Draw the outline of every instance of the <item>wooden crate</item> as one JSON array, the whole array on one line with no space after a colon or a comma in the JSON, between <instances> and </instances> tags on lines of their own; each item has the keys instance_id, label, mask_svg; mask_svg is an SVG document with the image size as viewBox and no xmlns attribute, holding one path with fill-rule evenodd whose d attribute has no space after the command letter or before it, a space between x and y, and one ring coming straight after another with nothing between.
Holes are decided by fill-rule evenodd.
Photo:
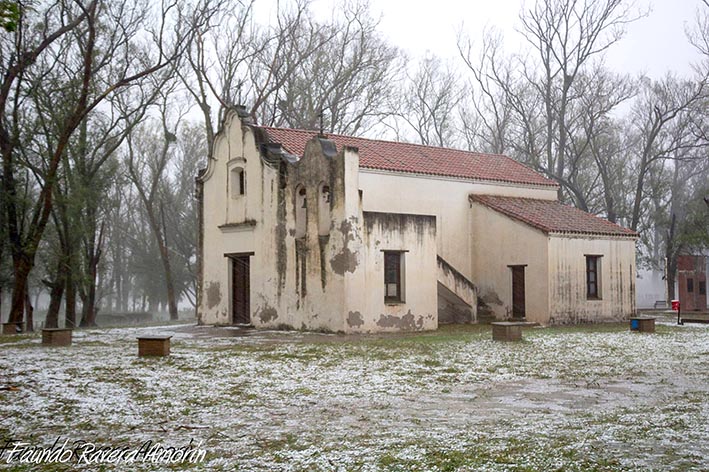
<instances>
[{"instance_id":1,"label":"wooden crate","mask_svg":"<svg viewBox=\"0 0 709 472\"><path fill-rule=\"evenodd\" d=\"M493 340L500 341L522 341L521 328L524 326L528 326L528 323L520 322L492 322L492 330Z\"/></svg>"},{"instance_id":2,"label":"wooden crate","mask_svg":"<svg viewBox=\"0 0 709 472\"><path fill-rule=\"evenodd\" d=\"M656 332L655 331L655 318L647 317L635 317L630 319L630 330L633 331L652 333Z\"/></svg>"},{"instance_id":3,"label":"wooden crate","mask_svg":"<svg viewBox=\"0 0 709 472\"><path fill-rule=\"evenodd\" d=\"M24 333L24 322L14 323L8 322L2 324L2 333L3 335Z\"/></svg>"},{"instance_id":4,"label":"wooden crate","mask_svg":"<svg viewBox=\"0 0 709 472\"><path fill-rule=\"evenodd\" d=\"M72 328L43 328L42 331L42 344L46 345L55 346L70 346L72 343Z\"/></svg>"},{"instance_id":5,"label":"wooden crate","mask_svg":"<svg viewBox=\"0 0 709 472\"><path fill-rule=\"evenodd\" d=\"M137 337L139 351L138 353L140 357L149 356L168 356L170 353L170 340L172 336L162 335L152 335L148 336Z\"/></svg>"}]
</instances>

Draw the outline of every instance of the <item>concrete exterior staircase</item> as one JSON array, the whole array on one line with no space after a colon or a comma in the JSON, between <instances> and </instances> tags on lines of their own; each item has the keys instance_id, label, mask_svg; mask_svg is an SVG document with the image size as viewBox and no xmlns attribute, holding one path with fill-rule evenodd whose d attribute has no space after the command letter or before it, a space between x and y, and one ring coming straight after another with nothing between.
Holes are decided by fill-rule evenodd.
<instances>
[{"instance_id":1,"label":"concrete exterior staircase","mask_svg":"<svg viewBox=\"0 0 709 472\"><path fill-rule=\"evenodd\" d=\"M477 290L474 284L440 256L437 256L437 262L438 272L437 276L438 286L438 318L439 324L460 323L473 323L477 322Z\"/></svg>"}]
</instances>

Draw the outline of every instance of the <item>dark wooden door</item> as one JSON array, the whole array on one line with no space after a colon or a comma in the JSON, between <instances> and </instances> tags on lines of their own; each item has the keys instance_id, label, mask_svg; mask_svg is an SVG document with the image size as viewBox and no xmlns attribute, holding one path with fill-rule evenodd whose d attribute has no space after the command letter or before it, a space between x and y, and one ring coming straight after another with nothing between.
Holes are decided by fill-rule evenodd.
<instances>
[{"instance_id":1,"label":"dark wooden door","mask_svg":"<svg viewBox=\"0 0 709 472\"><path fill-rule=\"evenodd\" d=\"M706 311L707 307L707 300L706 293L707 287L706 260L705 256L681 255L678 258L678 277L679 299L681 303L682 311Z\"/></svg>"},{"instance_id":2,"label":"dark wooden door","mask_svg":"<svg viewBox=\"0 0 709 472\"><path fill-rule=\"evenodd\" d=\"M513 312L512 314L513 318L525 318L525 266L511 266L512 274L512 290Z\"/></svg>"},{"instance_id":3,"label":"dark wooden door","mask_svg":"<svg viewBox=\"0 0 709 472\"><path fill-rule=\"evenodd\" d=\"M234 324L250 324L250 261L249 256L234 256L232 259L232 315Z\"/></svg>"}]
</instances>

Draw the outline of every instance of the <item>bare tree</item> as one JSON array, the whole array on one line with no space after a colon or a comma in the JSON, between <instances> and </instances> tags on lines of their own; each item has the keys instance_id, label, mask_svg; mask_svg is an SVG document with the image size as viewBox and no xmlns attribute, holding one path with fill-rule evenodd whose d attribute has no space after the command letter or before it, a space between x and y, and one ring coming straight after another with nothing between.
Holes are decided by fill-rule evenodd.
<instances>
[{"instance_id":1,"label":"bare tree","mask_svg":"<svg viewBox=\"0 0 709 472\"><path fill-rule=\"evenodd\" d=\"M514 99L521 100L523 93L517 89L518 79L514 77L514 70L509 58L505 58L502 53L502 36L494 31L489 29L484 32L479 58L475 58L474 45L470 38L460 34L457 41L459 53L472 77L466 91L468 100L463 103L461 113L462 131L469 149L499 154L504 154L512 150L514 120L517 106L518 116L529 116L522 103L514 103Z\"/></svg>"},{"instance_id":2,"label":"bare tree","mask_svg":"<svg viewBox=\"0 0 709 472\"><path fill-rule=\"evenodd\" d=\"M194 178L197 174L206 138L203 128L197 125L183 124L177 134L177 141L173 149L173 169L161 192L165 199L164 207L171 209L165 213L166 226L172 237L171 244L171 255L176 262L173 270L176 292L183 296L196 308L197 278L197 246L198 232L197 219L198 203L194 196Z\"/></svg>"},{"instance_id":3,"label":"bare tree","mask_svg":"<svg viewBox=\"0 0 709 472\"><path fill-rule=\"evenodd\" d=\"M617 208L624 190L622 177L626 174L623 170L627 149L619 140L616 131L619 127L613 114L619 106L635 96L637 83L626 76L611 73L602 66L598 65L593 68L580 74L571 90L577 98L570 104L567 126L568 134L568 152L566 174L563 178L563 183L578 208L596 213L604 213L610 221L616 222L618 218Z\"/></svg>"},{"instance_id":4,"label":"bare tree","mask_svg":"<svg viewBox=\"0 0 709 472\"><path fill-rule=\"evenodd\" d=\"M694 133L695 127L694 113L703 113L701 105L705 103L707 90L705 77L698 82L676 79L670 75L660 81L644 80L641 95L633 107L632 123L637 144L636 149L635 176L632 209L630 217L630 227L635 230L639 230L642 216L642 205L645 200L645 183L649 172L657 165L668 159L694 159L685 155L689 151L703 148L708 144Z\"/></svg>"},{"instance_id":5,"label":"bare tree","mask_svg":"<svg viewBox=\"0 0 709 472\"><path fill-rule=\"evenodd\" d=\"M248 67L265 46L259 42L258 28L253 22L253 8L254 0L244 2L236 0L217 0L206 14L204 29L199 30L187 49L182 68L175 69L187 91L199 108L204 122L206 137L206 155L211 155L215 133L224 116L225 110L241 103L248 74Z\"/></svg>"},{"instance_id":6,"label":"bare tree","mask_svg":"<svg viewBox=\"0 0 709 472\"><path fill-rule=\"evenodd\" d=\"M178 319L177 302L177 292L175 286L171 261L165 212L165 197L162 191L172 156L171 148L177 140L177 130L181 118L186 114L186 110L177 110L177 116L171 120L168 102L173 90L166 88L161 97L159 122L151 125L149 120L145 125L130 133L127 142L127 162L128 174L136 189L147 215L147 221L158 246L164 273L169 313L172 320Z\"/></svg>"},{"instance_id":7,"label":"bare tree","mask_svg":"<svg viewBox=\"0 0 709 472\"><path fill-rule=\"evenodd\" d=\"M297 71L286 76L282 87L273 96L275 113L271 120L274 125L318 130L322 125L323 131L344 134L358 134L369 129L384 117L391 113L387 106L398 74L402 69L401 53L385 41L377 31L378 23L368 15L368 3L357 3L352 5L347 4L329 24L315 25L313 33L319 37L317 43L326 43L328 47L319 47L306 56Z\"/></svg>"},{"instance_id":8,"label":"bare tree","mask_svg":"<svg viewBox=\"0 0 709 472\"><path fill-rule=\"evenodd\" d=\"M678 256L685 251L691 252L704 250L709 244L709 212L704 204L703 198L709 191L709 160L685 159L681 158L664 161L662 166L655 166L650 173L647 192L650 203L648 219L652 222L652 228L643 235L642 253L648 265L655 266L658 260L657 254L663 255L667 265L666 276L667 292L672 300L675 296L675 285ZM691 155L694 151L685 149L683 155Z\"/></svg>"},{"instance_id":9,"label":"bare tree","mask_svg":"<svg viewBox=\"0 0 709 472\"><path fill-rule=\"evenodd\" d=\"M544 112L546 141L544 145L545 161L542 165L547 174L564 186L568 160L569 116L571 105L576 98L573 92L574 83L587 65L595 58L600 56L623 36L627 25L641 17L641 13L634 13L632 5L623 0L605 0L594 2L580 2L573 0L540 0L520 15L521 25L520 31L537 55L540 68L523 66L524 77L536 90L541 99Z\"/></svg>"},{"instance_id":10,"label":"bare tree","mask_svg":"<svg viewBox=\"0 0 709 472\"><path fill-rule=\"evenodd\" d=\"M34 265L34 258L51 214L55 183L62 158L74 133L88 114L118 90L130 86L163 69L180 56L195 25L195 16L186 16L177 3L164 2L156 6L143 2L129 1L106 3L97 0L89 2L59 0L23 10L13 37L2 40L0 98L0 151L3 163L3 184L8 196L4 200L13 257L13 297L10 321L21 322L27 290L27 278ZM58 110L61 129L48 151L43 154L44 162L39 195L31 211L30 223L22 226L17 210L17 189L15 175L20 165L16 151L23 145L20 139L32 139L22 135L21 130L27 128L26 113L21 113L31 92L29 76L42 77L38 66L49 66L59 82L52 84L57 93L73 96L73 103L64 110ZM111 51L101 50L101 45L113 45ZM151 38L149 45L144 42L146 35ZM100 74L107 69L112 73Z\"/></svg>"},{"instance_id":11,"label":"bare tree","mask_svg":"<svg viewBox=\"0 0 709 472\"><path fill-rule=\"evenodd\" d=\"M445 66L438 57L431 56L423 59L414 73L407 76L406 85L402 88L401 93L393 98L399 103L396 114L414 133L418 142L425 145L448 146L453 145L456 130L455 111L462 98L462 91L456 75L451 66Z\"/></svg>"},{"instance_id":12,"label":"bare tree","mask_svg":"<svg viewBox=\"0 0 709 472\"><path fill-rule=\"evenodd\" d=\"M327 31L327 27L314 20L310 8L310 0L297 0L292 6L279 9L275 25L261 30L252 40L257 52L249 63L248 89L246 93L250 104L250 113L256 122L268 125L274 125L279 116L278 109L280 96L289 79L298 72L302 66L316 51L327 46L332 37Z\"/></svg>"},{"instance_id":13,"label":"bare tree","mask_svg":"<svg viewBox=\"0 0 709 472\"><path fill-rule=\"evenodd\" d=\"M693 28L687 30L687 35L690 42L694 47L708 59L709 59L709 0L701 0L702 6L699 7L696 18L696 22Z\"/></svg>"}]
</instances>

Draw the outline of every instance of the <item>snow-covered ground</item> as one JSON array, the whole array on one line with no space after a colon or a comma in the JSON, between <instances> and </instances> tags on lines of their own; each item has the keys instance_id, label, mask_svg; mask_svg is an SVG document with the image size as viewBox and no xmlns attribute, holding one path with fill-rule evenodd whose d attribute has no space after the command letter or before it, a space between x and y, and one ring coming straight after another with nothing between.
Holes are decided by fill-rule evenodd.
<instances>
[{"instance_id":1,"label":"snow-covered ground","mask_svg":"<svg viewBox=\"0 0 709 472\"><path fill-rule=\"evenodd\" d=\"M207 454L203 462L174 464L176 469L285 471L454 470L709 470L709 325L674 326L669 319L653 334L632 333L624 325L524 330L524 343L493 343L489 326L448 327L438 332L414 335L355 337L284 332L250 332L189 326L81 330L74 333L74 345L65 349L43 347L38 336L0 336L0 447L8 438L47 448L57 440L87 441L103 448L138 448L147 441L177 448L200 443ZM136 336L149 333L172 334L172 355L167 358L138 358ZM98 470L97 464L16 465L16 470ZM104 464L104 470L165 470L165 464L136 462L118 465ZM0 456L0 469L7 466L8 451Z\"/></svg>"}]
</instances>

